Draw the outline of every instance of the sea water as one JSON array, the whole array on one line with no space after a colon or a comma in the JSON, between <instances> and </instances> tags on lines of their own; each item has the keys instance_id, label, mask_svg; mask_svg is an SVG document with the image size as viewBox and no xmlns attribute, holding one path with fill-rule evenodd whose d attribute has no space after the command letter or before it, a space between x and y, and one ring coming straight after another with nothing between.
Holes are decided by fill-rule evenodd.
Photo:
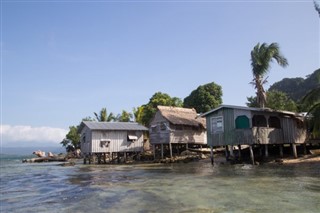
<instances>
[{"instance_id":1,"label":"sea water","mask_svg":"<svg viewBox=\"0 0 320 213\"><path fill-rule=\"evenodd\" d=\"M21 163L21 158L1 158L0 177L1 183L0 212L115 212L233 212L320 212L320 164L288 165L267 164L258 166L243 165L217 164L213 168L208 160L188 163L164 164L112 165L84 165L79 162L75 166L63 167L58 163Z\"/></svg>"}]
</instances>

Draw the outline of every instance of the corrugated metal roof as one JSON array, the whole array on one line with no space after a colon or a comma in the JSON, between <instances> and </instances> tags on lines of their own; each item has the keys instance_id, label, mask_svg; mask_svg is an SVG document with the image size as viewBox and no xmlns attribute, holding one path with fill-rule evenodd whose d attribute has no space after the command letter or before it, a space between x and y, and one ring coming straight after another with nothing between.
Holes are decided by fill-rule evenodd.
<instances>
[{"instance_id":1,"label":"corrugated metal roof","mask_svg":"<svg viewBox=\"0 0 320 213\"><path fill-rule=\"evenodd\" d=\"M148 128L144 127L144 126L137 123L129 122L97 122L87 121L83 121L81 125L82 126L82 124L88 127L89 129L94 130L133 130L148 131ZM80 128L82 129L84 127Z\"/></svg>"},{"instance_id":2,"label":"corrugated metal roof","mask_svg":"<svg viewBox=\"0 0 320 213\"><path fill-rule=\"evenodd\" d=\"M246 107L242 106L226 105L220 105L220 106L203 114L201 114L201 117L205 117L205 116L223 108L239 109L243 110L252 111L269 112L276 112L284 114L291 115L297 117L303 117L299 114L294 112L286 111L275 110L268 108L260 108Z\"/></svg>"}]
</instances>

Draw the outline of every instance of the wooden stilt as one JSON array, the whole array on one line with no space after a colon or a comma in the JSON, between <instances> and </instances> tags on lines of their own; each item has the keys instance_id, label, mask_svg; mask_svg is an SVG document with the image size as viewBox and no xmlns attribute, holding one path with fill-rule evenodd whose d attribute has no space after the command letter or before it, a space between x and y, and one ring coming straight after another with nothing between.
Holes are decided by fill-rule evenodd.
<instances>
[{"instance_id":1,"label":"wooden stilt","mask_svg":"<svg viewBox=\"0 0 320 213\"><path fill-rule=\"evenodd\" d=\"M164 151L163 144L161 144L161 159L163 159L164 155Z\"/></svg>"},{"instance_id":2,"label":"wooden stilt","mask_svg":"<svg viewBox=\"0 0 320 213\"><path fill-rule=\"evenodd\" d=\"M285 156L283 154L283 144L281 144L279 145L280 157L281 157Z\"/></svg>"},{"instance_id":3,"label":"wooden stilt","mask_svg":"<svg viewBox=\"0 0 320 213\"><path fill-rule=\"evenodd\" d=\"M188 142L186 145L186 150L188 150Z\"/></svg>"},{"instance_id":4,"label":"wooden stilt","mask_svg":"<svg viewBox=\"0 0 320 213\"><path fill-rule=\"evenodd\" d=\"M225 153L226 161L230 160L229 159L229 156L228 145L226 145L225 148Z\"/></svg>"},{"instance_id":5,"label":"wooden stilt","mask_svg":"<svg viewBox=\"0 0 320 213\"><path fill-rule=\"evenodd\" d=\"M169 143L170 157L171 159L173 155L172 154L172 145L173 144Z\"/></svg>"},{"instance_id":6,"label":"wooden stilt","mask_svg":"<svg viewBox=\"0 0 320 213\"><path fill-rule=\"evenodd\" d=\"M297 158L298 157L297 154L296 144L292 143L292 150L294 158Z\"/></svg>"},{"instance_id":7,"label":"wooden stilt","mask_svg":"<svg viewBox=\"0 0 320 213\"><path fill-rule=\"evenodd\" d=\"M234 154L233 145L230 145L229 148L229 152L231 157L234 159Z\"/></svg>"},{"instance_id":8,"label":"wooden stilt","mask_svg":"<svg viewBox=\"0 0 320 213\"><path fill-rule=\"evenodd\" d=\"M259 152L261 158L262 156L263 158L263 148L261 144L259 146L259 150L260 154Z\"/></svg>"},{"instance_id":9,"label":"wooden stilt","mask_svg":"<svg viewBox=\"0 0 320 213\"><path fill-rule=\"evenodd\" d=\"M267 158L269 156L268 149L268 144L265 144L265 157Z\"/></svg>"},{"instance_id":10,"label":"wooden stilt","mask_svg":"<svg viewBox=\"0 0 320 213\"><path fill-rule=\"evenodd\" d=\"M249 146L250 154L250 158L253 166L255 164L254 157L254 155L252 145Z\"/></svg>"},{"instance_id":11,"label":"wooden stilt","mask_svg":"<svg viewBox=\"0 0 320 213\"><path fill-rule=\"evenodd\" d=\"M306 143L303 143L303 149L304 155L307 155L307 150Z\"/></svg>"},{"instance_id":12,"label":"wooden stilt","mask_svg":"<svg viewBox=\"0 0 320 213\"><path fill-rule=\"evenodd\" d=\"M120 163L120 152L117 152L116 154L117 158L117 162Z\"/></svg>"},{"instance_id":13,"label":"wooden stilt","mask_svg":"<svg viewBox=\"0 0 320 213\"><path fill-rule=\"evenodd\" d=\"M83 160L83 163L86 164L87 162L87 157L85 156Z\"/></svg>"},{"instance_id":14,"label":"wooden stilt","mask_svg":"<svg viewBox=\"0 0 320 213\"><path fill-rule=\"evenodd\" d=\"M153 151L153 156L155 160L156 157L156 153L155 144L152 145Z\"/></svg>"},{"instance_id":15,"label":"wooden stilt","mask_svg":"<svg viewBox=\"0 0 320 213\"><path fill-rule=\"evenodd\" d=\"M128 153L124 152L124 162L128 161L127 160L127 154Z\"/></svg>"},{"instance_id":16,"label":"wooden stilt","mask_svg":"<svg viewBox=\"0 0 320 213\"><path fill-rule=\"evenodd\" d=\"M238 148L238 156L240 160L241 158L241 145L239 143Z\"/></svg>"},{"instance_id":17,"label":"wooden stilt","mask_svg":"<svg viewBox=\"0 0 320 213\"><path fill-rule=\"evenodd\" d=\"M211 164L214 165L214 161L213 148L214 147L210 146L210 152L211 160Z\"/></svg>"}]
</instances>

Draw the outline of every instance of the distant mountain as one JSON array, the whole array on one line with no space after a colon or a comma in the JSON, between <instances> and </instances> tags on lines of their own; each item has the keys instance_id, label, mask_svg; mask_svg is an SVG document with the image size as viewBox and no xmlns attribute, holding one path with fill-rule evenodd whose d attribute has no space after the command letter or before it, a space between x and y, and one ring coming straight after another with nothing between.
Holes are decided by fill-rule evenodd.
<instances>
[{"instance_id":1,"label":"distant mountain","mask_svg":"<svg viewBox=\"0 0 320 213\"><path fill-rule=\"evenodd\" d=\"M293 78L285 78L278 82L277 82L270 86L269 91L273 90L277 90L286 93L290 98L296 102L300 101L310 90L315 88L319 83L318 77L320 76L320 69L317 69L310 75L305 78L307 79L301 78L303 77Z\"/></svg>"}]
</instances>

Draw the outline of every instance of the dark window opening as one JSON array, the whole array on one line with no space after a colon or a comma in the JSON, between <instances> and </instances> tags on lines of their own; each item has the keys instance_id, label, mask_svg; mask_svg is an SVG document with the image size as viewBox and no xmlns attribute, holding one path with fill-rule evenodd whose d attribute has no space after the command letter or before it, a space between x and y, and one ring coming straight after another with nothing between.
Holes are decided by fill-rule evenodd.
<instances>
[{"instance_id":1,"label":"dark window opening","mask_svg":"<svg viewBox=\"0 0 320 213\"><path fill-rule=\"evenodd\" d=\"M134 142L138 140L138 136L134 133L136 132L128 132L127 138L128 142Z\"/></svg>"},{"instance_id":2,"label":"dark window opening","mask_svg":"<svg viewBox=\"0 0 320 213\"><path fill-rule=\"evenodd\" d=\"M262 115L254 115L252 119L252 126L259 127L267 127L267 122L266 118Z\"/></svg>"},{"instance_id":3,"label":"dark window opening","mask_svg":"<svg viewBox=\"0 0 320 213\"><path fill-rule=\"evenodd\" d=\"M281 127L280 119L278 117L274 116L270 116L268 120L269 126L271 128L276 128L280 129Z\"/></svg>"}]
</instances>

